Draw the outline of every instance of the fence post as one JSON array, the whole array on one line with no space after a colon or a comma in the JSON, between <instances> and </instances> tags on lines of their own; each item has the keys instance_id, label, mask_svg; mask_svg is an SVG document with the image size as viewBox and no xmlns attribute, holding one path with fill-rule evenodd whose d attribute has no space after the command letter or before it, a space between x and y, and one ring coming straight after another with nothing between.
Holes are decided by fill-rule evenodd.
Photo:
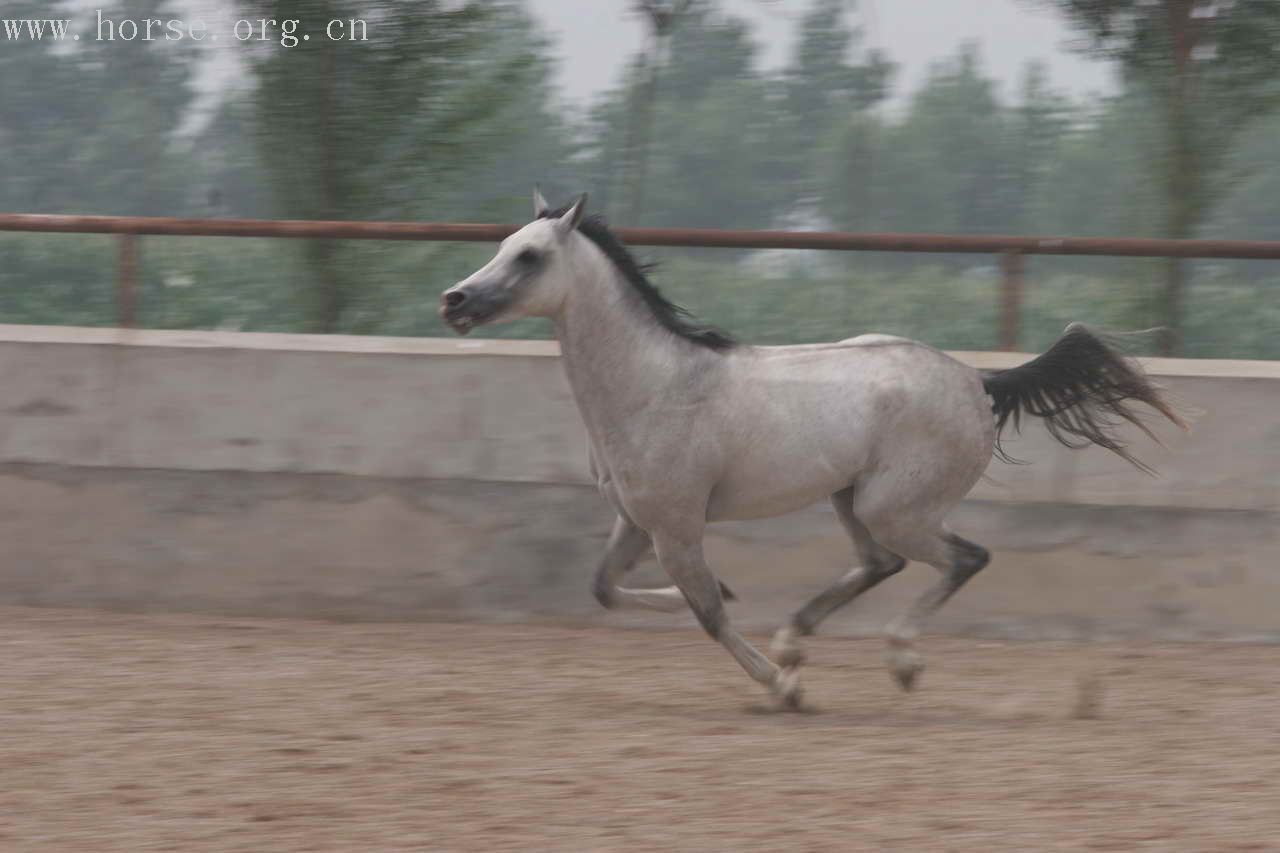
<instances>
[{"instance_id":1,"label":"fence post","mask_svg":"<svg viewBox=\"0 0 1280 853\"><path fill-rule=\"evenodd\" d=\"M124 328L132 328L136 326L136 300L138 267L137 234L123 233L118 236L118 255L116 289L116 303L117 325Z\"/></svg>"},{"instance_id":2,"label":"fence post","mask_svg":"<svg viewBox=\"0 0 1280 853\"><path fill-rule=\"evenodd\" d=\"M1013 351L1017 349L1020 326L1023 285L1024 259L1022 252L1015 250L1006 250L1001 255L1002 277L1001 281L999 346L1002 351Z\"/></svg>"}]
</instances>

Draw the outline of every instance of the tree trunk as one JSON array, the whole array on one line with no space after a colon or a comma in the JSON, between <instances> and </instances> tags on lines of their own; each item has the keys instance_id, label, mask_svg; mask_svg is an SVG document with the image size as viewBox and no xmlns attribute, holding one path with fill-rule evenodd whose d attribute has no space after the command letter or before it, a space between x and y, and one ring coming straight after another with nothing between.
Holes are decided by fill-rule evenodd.
<instances>
[{"instance_id":1,"label":"tree trunk","mask_svg":"<svg viewBox=\"0 0 1280 853\"><path fill-rule=\"evenodd\" d=\"M346 292L345 283L337 265L338 244L335 240L307 240L304 252L304 263L313 280L305 286L305 323L307 333L328 334L338 331L346 304Z\"/></svg>"},{"instance_id":2,"label":"tree trunk","mask_svg":"<svg viewBox=\"0 0 1280 853\"><path fill-rule=\"evenodd\" d=\"M647 176L649 141L654 114L659 71L662 55L663 36L655 31L652 37L650 54L647 63L647 76L640 91L634 120L635 132L631 175L630 202L627 223L632 226L641 225Z\"/></svg>"},{"instance_id":3,"label":"tree trunk","mask_svg":"<svg viewBox=\"0 0 1280 853\"><path fill-rule=\"evenodd\" d=\"M328 334L338 331L346 304L346 284L336 264L337 244L330 240L317 240L310 245L306 254L308 265L314 278L315 293L310 305L309 331ZM326 46L324 53L320 114L322 164L322 198L320 218L330 220L340 219L340 208L336 130L333 120L333 105L337 80L333 46Z\"/></svg>"},{"instance_id":4,"label":"tree trunk","mask_svg":"<svg viewBox=\"0 0 1280 853\"><path fill-rule=\"evenodd\" d=\"M1191 62L1195 41L1192 17L1194 0L1166 0L1166 11L1173 57L1173 79L1169 85L1167 99L1167 129L1166 236L1173 239L1187 239L1192 236L1197 217L1200 178L1192 132L1190 89L1193 70ZM1183 343L1183 310L1186 273L1186 261L1180 258L1167 258L1161 306L1161 322L1164 328L1160 346L1161 355L1174 356L1181 354Z\"/></svg>"}]
</instances>

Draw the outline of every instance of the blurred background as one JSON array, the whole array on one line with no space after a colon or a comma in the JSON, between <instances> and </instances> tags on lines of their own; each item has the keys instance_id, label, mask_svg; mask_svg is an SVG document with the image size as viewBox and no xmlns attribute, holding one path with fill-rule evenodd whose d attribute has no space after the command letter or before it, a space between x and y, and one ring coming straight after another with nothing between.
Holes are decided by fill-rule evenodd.
<instances>
[{"instance_id":1,"label":"blurred background","mask_svg":"<svg viewBox=\"0 0 1280 853\"><path fill-rule=\"evenodd\" d=\"M805 674L814 713L779 718L690 614L619 613L599 607L589 584L615 517L587 463L587 436L553 347L460 342L436 320L439 293L491 257L491 244L0 231L0 661L0 851L291 851L1277 850L1280 780L1266 743L1280 743L1280 364L1202 359L1280 359L1280 261L1024 256L1020 322L1007 324L1011 255L634 248L668 295L748 342L787 343L896 332L948 349L1041 351L1076 319L1112 329L1167 328L1142 349L1192 358L1149 362L1152 375L1196 415L1190 434L1152 424L1165 447L1129 432L1151 478L1103 449L1069 450L1036 425L1007 446L1025 465L994 463L948 522L997 556L930 624L923 687L903 695L884 672L882 630L936 579L917 565L825 624ZM0 0L0 226L37 214L524 224L536 181L554 203L584 190L614 225L1078 237L1280 240L1280 0ZM740 597L732 618L757 643L850 566L849 538L825 502L783 518L718 525L706 535L707 560ZM150 329L334 333L330 338L116 331L122 319ZM545 321L482 328L489 336L549 338ZM1022 364L1019 352L961 353L980 369ZM627 584L648 588L670 582L649 562ZM177 22L149 43L137 35L146 18Z\"/></svg>"},{"instance_id":2,"label":"blurred background","mask_svg":"<svg viewBox=\"0 0 1280 853\"><path fill-rule=\"evenodd\" d=\"M614 225L1085 236L1274 239L1280 231L1279 10L1271 0L927 0L484 0L477 2L378 0L5 1L6 19L65 17L79 41L8 32L0 46L0 209L7 212L519 223L529 218L529 188L538 181L554 202L584 189ZM492 245L152 237L143 240L138 323L144 327L443 336L434 308L440 291L489 257ZM781 343L841 338L868 331L905 334L944 348L989 349L997 345L999 266L996 256L640 248L659 285L698 314L751 342ZM1171 326L1163 351L1197 358L1280 358L1280 269L1275 262L1029 257L1019 347L1040 350L1072 319L1123 329ZM9 323L112 325L115 245L109 236L0 234L0 319ZM220 39L122 42L94 38L98 19L203 21ZM530 321L483 330L498 337L548 337L549 325ZM363 40L321 38L325 22L363 20ZM299 42L265 21L297 20L317 38ZM254 23L251 39L231 37L237 20Z\"/></svg>"}]
</instances>

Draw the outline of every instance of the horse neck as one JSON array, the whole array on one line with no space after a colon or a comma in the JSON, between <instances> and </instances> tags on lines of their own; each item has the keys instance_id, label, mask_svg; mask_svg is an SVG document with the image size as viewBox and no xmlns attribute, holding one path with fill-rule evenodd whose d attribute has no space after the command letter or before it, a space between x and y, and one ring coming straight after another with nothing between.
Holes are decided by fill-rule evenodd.
<instances>
[{"instance_id":1,"label":"horse neck","mask_svg":"<svg viewBox=\"0 0 1280 853\"><path fill-rule=\"evenodd\" d=\"M581 259L574 264L576 275L558 317L554 318L566 374L589 429L621 427L628 418L694 375L708 370L706 362L719 356L688 343L661 326L612 264L599 250L580 237L584 245Z\"/></svg>"}]
</instances>

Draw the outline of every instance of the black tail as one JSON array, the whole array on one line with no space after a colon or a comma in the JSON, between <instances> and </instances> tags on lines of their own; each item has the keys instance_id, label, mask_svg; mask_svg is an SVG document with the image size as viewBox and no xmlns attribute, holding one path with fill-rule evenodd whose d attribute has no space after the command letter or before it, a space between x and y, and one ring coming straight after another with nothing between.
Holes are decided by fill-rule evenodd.
<instances>
[{"instance_id":1,"label":"black tail","mask_svg":"<svg viewBox=\"0 0 1280 853\"><path fill-rule=\"evenodd\" d=\"M996 455L1003 460L1013 462L1000 445L1000 434L1011 419L1016 432L1023 412L1041 419L1052 436L1063 445L1077 449L1093 443L1112 451L1142 470L1153 474L1150 468L1132 456L1114 433L1121 419L1135 425L1151 438L1158 441L1128 404L1129 400L1145 403L1185 430L1187 425L1162 398L1136 361L1126 358L1082 325L1073 323L1047 352L1018 367L989 373L983 377L984 386L992 398L997 430Z\"/></svg>"}]
</instances>

